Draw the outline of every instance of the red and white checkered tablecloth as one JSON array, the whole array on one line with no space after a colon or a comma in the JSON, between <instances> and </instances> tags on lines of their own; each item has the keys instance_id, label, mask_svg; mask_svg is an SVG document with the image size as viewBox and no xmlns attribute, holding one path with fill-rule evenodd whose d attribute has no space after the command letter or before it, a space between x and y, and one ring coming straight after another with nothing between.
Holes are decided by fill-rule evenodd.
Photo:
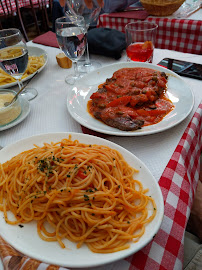
<instances>
[{"instance_id":1,"label":"red and white checkered tablecloth","mask_svg":"<svg viewBox=\"0 0 202 270\"><path fill-rule=\"evenodd\" d=\"M200 163L200 156L202 148L202 102L198 108L183 135L160 179L159 183L163 195L165 207L164 218L159 231L150 244L140 251L129 258L130 266L128 269L132 270L141 269L147 270L156 269L176 270L181 269L183 265L184 245L184 235L187 222L190 214L190 210L192 205L195 191L199 179Z\"/></svg>"},{"instance_id":2,"label":"red and white checkered tablecloth","mask_svg":"<svg viewBox=\"0 0 202 270\"><path fill-rule=\"evenodd\" d=\"M149 17L145 20L156 23L158 26L156 41L156 48L173 50L187 53L198 54L202 54L202 20L177 19L171 18L167 18ZM110 28L118 30L125 33L125 25L131 22L136 21L135 19L118 17L113 17L113 14L107 15L109 14L103 14L99 16L98 27Z\"/></svg>"},{"instance_id":3,"label":"red and white checkered tablecloth","mask_svg":"<svg viewBox=\"0 0 202 270\"><path fill-rule=\"evenodd\" d=\"M200 163L200 156L202 148L202 102L198 108L186 129L160 179L159 184L163 195L165 207L164 218L159 231L150 243L140 251L124 260L119 261L108 266L99 267L99 270L111 269L132 270L181 270L183 265L184 244L184 235L187 222L189 217L190 211L193 201L195 190L199 179ZM6 244L0 236L0 254L5 267L5 269L12 270L14 265L16 270L20 269L23 270L30 269L34 270L38 269L49 270L62 270L68 269L62 267L49 265L26 257L20 254L7 244Z\"/></svg>"},{"instance_id":4,"label":"red and white checkered tablecloth","mask_svg":"<svg viewBox=\"0 0 202 270\"><path fill-rule=\"evenodd\" d=\"M30 5L30 0L18 0L18 2L19 8L24 7ZM5 11L7 14L7 10L8 8L10 12L11 10L10 6L9 1L5 0L3 0L1 1ZM10 0L12 9L12 12L16 12L16 4L14 0ZM37 3L42 1L41 0L32 0L33 5L34 4L39 4ZM0 7L0 14L3 13L3 10L1 6ZM6 4L7 2L7 6Z\"/></svg>"}]
</instances>

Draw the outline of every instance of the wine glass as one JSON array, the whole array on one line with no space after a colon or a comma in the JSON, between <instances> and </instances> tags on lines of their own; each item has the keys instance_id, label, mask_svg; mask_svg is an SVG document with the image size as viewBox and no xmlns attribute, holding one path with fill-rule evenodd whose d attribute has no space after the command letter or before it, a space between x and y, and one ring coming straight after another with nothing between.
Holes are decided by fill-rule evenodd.
<instances>
[{"instance_id":1,"label":"wine glass","mask_svg":"<svg viewBox=\"0 0 202 270\"><path fill-rule=\"evenodd\" d=\"M70 74L70 75L66 77L65 81L69 84L73 85L77 79L79 79L81 76L78 71L77 61L82 57L86 47L87 39L86 35L87 31L85 21L83 17L78 15L73 16L71 15L66 15L66 16L56 19L55 25L56 31L56 35L58 43L60 48L65 54L68 58L72 60L74 68L74 74Z\"/></svg>"},{"instance_id":2,"label":"wine glass","mask_svg":"<svg viewBox=\"0 0 202 270\"><path fill-rule=\"evenodd\" d=\"M12 28L8 29L0 30L0 66L6 73L10 75L17 80L18 85L20 90L23 86L23 84L21 80L22 76L25 71L27 67L28 61L28 49L25 41L19 29ZM32 88L23 91L21 95L23 96L28 100L30 100L36 97L38 93L36 89Z\"/></svg>"},{"instance_id":3,"label":"wine glass","mask_svg":"<svg viewBox=\"0 0 202 270\"><path fill-rule=\"evenodd\" d=\"M94 23L95 25L97 24L96 22L101 10L101 8L98 4L96 0L93 0L93 6L91 9L87 8L84 0L68 0L67 2L66 0L65 12L67 15L70 14L77 14L83 16L86 24L87 30L90 28L88 27ZM86 52L85 59L85 63L82 65L83 69L81 67L81 72L89 72L101 67L101 65L99 62L91 60L90 59L89 54L88 43L87 41L86 49L85 54Z\"/></svg>"}]
</instances>

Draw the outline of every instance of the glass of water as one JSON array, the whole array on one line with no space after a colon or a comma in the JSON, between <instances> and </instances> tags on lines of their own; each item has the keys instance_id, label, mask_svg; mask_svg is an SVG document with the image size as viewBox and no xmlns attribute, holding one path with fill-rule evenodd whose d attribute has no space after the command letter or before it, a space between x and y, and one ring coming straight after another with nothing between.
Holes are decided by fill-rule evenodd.
<instances>
[{"instance_id":1,"label":"glass of water","mask_svg":"<svg viewBox=\"0 0 202 270\"><path fill-rule=\"evenodd\" d=\"M101 11L101 8L98 3L97 0L92 0L92 8L87 8L86 3L85 5L85 0L69 0L67 1L66 2L65 11L67 15L70 14L76 14L84 17L87 29L91 27L93 27L93 28L97 26L97 20ZM82 72L86 72L88 73L97 69L101 67L101 63L97 61L93 60L90 59L89 55L88 42L86 46L85 57L85 61L83 64L79 62L80 66L80 71Z\"/></svg>"},{"instance_id":2,"label":"glass of water","mask_svg":"<svg viewBox=\"0 0 202 270\"><path fill-rule=\"evenodd\" d=\"M11 28L9 29L5 29L0 31L0 66L6 73L10 75L15 79L17 80L20 90L23 86L21 79L27 67L28 61L28 49L25 41L19 29ZM21 95L25 97L28 101L36 97L38 93L36 89L32 88L23 91Z\"/></svg>"},{"instance_id":3,"label":"glass of water","mask_svg":"<svg viewBox=\"0 0 202 270\"><path fill-rule=\"evenodd\" d=\"M87 36L86 38L87 31L85 21L83 17L82 16L74 15L76 16L70 15L66 15L66 16L56 19L55 25L56 33L57 40L60 48L68 58L72 60L74 68L74 73L66 77L65 81L69 84L74 84L76 80L80 78L81 76L78 70L77 61L81 58L84 53L86 46L87 40Z\"/></svg>"}]
</instances>

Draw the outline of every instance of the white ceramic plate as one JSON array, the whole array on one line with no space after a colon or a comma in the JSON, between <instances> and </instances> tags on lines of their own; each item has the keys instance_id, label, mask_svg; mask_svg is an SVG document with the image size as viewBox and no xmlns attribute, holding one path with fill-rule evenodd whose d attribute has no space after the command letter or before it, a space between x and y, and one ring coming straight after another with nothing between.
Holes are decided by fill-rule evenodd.
<instances>
[{"instance_id":1,"label":"white ceramic plate","mask_svg":"<svg viewBox=\"0 0 202 270\"><path fill-rule=\"evenodd\" d=\"M38 73L42 71L46 65L47 63L48 57L46 51L42 49L41 48L28 46L28 54L31 56L39 56L44 55L45 62L43 66L39 69L38 68ZM14 83L5 84L0 86L0 90L2 88L7 88L17 85L17 82L12 82ZM22 82L25 82L26 81L34 75L34 73L30 75L22 80Z\"/></svg>"},{"instance_id":2,"label":"white ceramic plate","mask_svg":"<svg viewBox=\"0 0 202 270\"><path fill-rule=\"evenodd\" d=\"M188 85L184 82L182 78L173 72L169 70L159 66L147 63L129 62L123 62L106 66L101 68L86 75L80 79L72 89L68 92L67 101L67 107L69 112L74 119L82 125L92 130L103 133L111 135L124 136L138 136L151 134L163 131L175 126L185 119L188 116L192 109L194 104L194 99L193 94L191 90ZM111 77L115 71L119 69L125 67L143 67L150 68L164 72L168 75L168 86L167 95L173 103L175 107L168 115L166 115L162 121L156 124L144 127L135 131L123 131L106 125L100 121L92 117L87 111L87 102L89 101L91 94L97 91L99 84L104 83L106 79Z\"/></svg>"},{"instance_id":3,"label":"white ceramic plate","mask_svg":"<svg viewBox=\"0 0 202 270\"><path fill-rule=\"evenodd\" d=\"M62 249L57 242L47 242L40 239L37 233L37 228L35 222L24 224L23 229L16 225L15 226L6 224L3 218L3 213L0 211L0 234L6 241L19 251L30 257L40 260L47 263L68 267L72 267L85 268L107 264L126 257L134 253L143 248L146 244L150 242L159 229L164 215L164 206L162 194L159 185L145 165L134 155L125 149L107 140L99 138L94 136L76 133L70 133L73 140L76 139L83 143L89 144L89 142L92 144L106 145L121 152L124 157L129 164L139 170L139 173L135 174L135 178L141 181L144 187L148 187L149 191L148 194L155 198L157 206L157 214L153 221L147 225L145 233L137 243L133 243L129 249L114 253L108 254L97 254L92 252L84 245L79 249L76 248L76 244L66 240L64 242L67 248ZM0 151L0 162L2 163L8 160L15 155L25 150L33 148L33 144L41 145L42 146L44 142L56 142L68 137L69 133L51 133L31 137L17 142L11 145L6 147Z\"/></svg>"},{"instance_id":4,"label":"white ceramic plate","mask_svg":"<svg viewBox=\"0 0 202 270\"><path fill-rule=\"evenodd\" d=\"M21 105L21 109L22 109L20 114L16 119L9 123L5 125L1 126L0 127L0 131L2 131L10 128L18 124L24 120L28 115L30 111L30 106L29 101L28 101L19 95L19 100Z\"/></svg>"}]
</instances>

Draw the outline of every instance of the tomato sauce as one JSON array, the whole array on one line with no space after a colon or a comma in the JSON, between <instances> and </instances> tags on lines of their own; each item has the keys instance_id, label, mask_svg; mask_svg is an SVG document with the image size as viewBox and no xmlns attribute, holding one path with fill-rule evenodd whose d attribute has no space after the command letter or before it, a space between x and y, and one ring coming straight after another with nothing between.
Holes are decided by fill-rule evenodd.
<instances>
[{"instance_id":1,"label":"tomato sauce","mask_svg":"<svg viewBox=\"0 0 202 270\"><path fill-rule=\"evenodd\" d=\"M137 129L146 126L155 124L161 121L174 107L171 101L166 96L167 82L167 78L166 74L149 68L124 68L115 72L111 78L107 79L105 83L101 84L98 88L98 91L92 94L88 103L88 112L94 117L102 121L107 125L115 127L119 129L128 131Z\"/></svg>"}]
</instances>

